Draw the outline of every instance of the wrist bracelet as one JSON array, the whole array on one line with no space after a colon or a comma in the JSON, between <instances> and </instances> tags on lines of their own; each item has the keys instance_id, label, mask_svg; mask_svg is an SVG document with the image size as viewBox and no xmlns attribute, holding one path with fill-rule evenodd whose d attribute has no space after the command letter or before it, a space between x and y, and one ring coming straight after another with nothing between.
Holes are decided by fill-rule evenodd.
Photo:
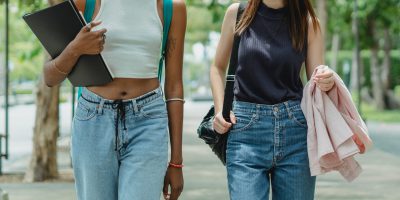
<instances>
[{"instance_id":1,"label":"wrist bracelet","mask_svg":"<svg viewBox=\"0 0 400 200\"><path fill-rule=\"evenodd\" d=\"M168 103L172 101L179 101L185 103L185 100L180 98L170 98L172 99L168 99L164 102Z\"/></svg>"},{"instance_id":2,"label":"wrist bracelet","mask_svg":"<svg viewBox=\"0 0 400 200\"><path fill-rule=\"evenodd\" d=\"M169 166L171 167L178 168L182 168L185 166L182 164L176 164L169 162Z\"/></svg>"},{"instance_id":3,"label":"wrist bracelet","mask_svg":"<svg viewBox=\"0 0 400 200\"><path fill-rule=\"evenodd\" d=\"M68 75L68 73L61 71L56 65L55 60L52 61L52 62L55 69L60 73L64 75Z\"/></svg>"}]
</instances>

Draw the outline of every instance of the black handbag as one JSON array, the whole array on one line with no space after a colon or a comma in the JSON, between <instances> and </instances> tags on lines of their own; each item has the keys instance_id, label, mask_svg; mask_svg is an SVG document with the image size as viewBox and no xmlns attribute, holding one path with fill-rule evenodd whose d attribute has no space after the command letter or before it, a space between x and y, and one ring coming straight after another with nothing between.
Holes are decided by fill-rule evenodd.
<instances>
[{"instance_id":1,"label":"black handbag","mask_svg":"<svg viewBox=\"0 0 400 200\"><path fill-rule=\"evenodd\" d=\"M197 130L198 136L200 138L207 144L221 161L226 166L226 156L227 140L229 132L224 134L220 134L216 132L213 128L213 121L215 113L214 106L211 107L211 108L203 119ZM230 60L228 72L226 79L226 84L224 94L224 98L222 114L224 118L227 122L230 122L230 113L232 109L232 105L234 96L233 91L234 86L236 69L238 64L238 51L240 40L240 36L235 34ZM246 3L240 3L238 12L237 17L236 23L238 23L239 19L245 8Z\"/></svg>"}]
</instances>

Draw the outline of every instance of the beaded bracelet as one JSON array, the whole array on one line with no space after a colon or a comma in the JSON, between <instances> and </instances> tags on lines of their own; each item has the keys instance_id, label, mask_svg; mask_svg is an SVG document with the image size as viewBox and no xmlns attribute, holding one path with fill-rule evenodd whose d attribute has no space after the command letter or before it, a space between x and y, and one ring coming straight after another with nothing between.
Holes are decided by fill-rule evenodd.
<instances>
[{"instance_id":1,"label":"beaded bracelet","mask_svg":"<svg viewBox=\"0 0 400 200\"><path fill-rule=\"evenodd\" d=\"M169 166L171 167L178 168L182 168L185 166L182 164L176 164L169 162Z\"/></svg>"}]
</instances>

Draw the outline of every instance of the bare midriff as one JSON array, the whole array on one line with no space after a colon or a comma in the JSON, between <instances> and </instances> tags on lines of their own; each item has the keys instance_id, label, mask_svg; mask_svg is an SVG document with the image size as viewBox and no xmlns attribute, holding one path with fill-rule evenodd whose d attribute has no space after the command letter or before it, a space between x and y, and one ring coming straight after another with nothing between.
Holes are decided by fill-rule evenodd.
<instances>
[{"instance_id":1,"label":"bare midriff","mask_svg":"<svg viewBox=\"0 0 400 200\"><path fill-rule=\"evenodd\" d=\"M88 87L89 90L102 97L106 99L113 100L123 100L135 98L147 93L158 88L159 86L159 82L158 78L143 79L129 78L116 78L111 82L106 85L102 86L98 86Z\"/></svg>"}]
</instances>

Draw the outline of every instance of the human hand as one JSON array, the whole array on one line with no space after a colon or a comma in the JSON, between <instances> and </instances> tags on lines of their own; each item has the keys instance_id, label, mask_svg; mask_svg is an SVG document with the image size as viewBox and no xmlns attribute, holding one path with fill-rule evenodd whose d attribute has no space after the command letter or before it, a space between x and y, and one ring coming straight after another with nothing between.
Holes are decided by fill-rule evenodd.
<instances>
[{"instance_id":1,"label":"human hand","mask_svg":"<svg viewBox=\"0 0 400 200\"><path fill-rule=\"evenodd\" d=\"M334 85L334 74L333 70L326 66L318 70L316 74L313 78L314 83L323 91L326 92L330 90L331 90Z\"/></svg>"},{"instance_id":2,"label":"human hand","mask_svg":"<svg viewBox=\"0 0 400 200\"><path fill-rule=\"evenodd\" d=\"M220 112L216 114L213 121L213 127L216 132L220 134L224 134L228 132L232 125L232 124L236 124L236 118L233 112L230 113L230 119L232 123L227 122L224 118L222 114L222 112Z\"/></svg>"},{"instance_id":3,"label":"human hand","mask_svg":"<svg viewBox=\"0 0 400 200\"><path fill-rule=\"evenodd\" d=\"M101 20L96 22L92 22L82 28L75 38L70 44L73 48L74 53L78 54L79 55L95 55L100 53L103 51L105 42L105 33L108 31L104 28L96 31L91 31L91 29L101 24Z\"/></svg>"},{"instance_id":4,"label":"human hand","mask_svg":"<svg viewBox=\"0 0 400 200\"><path fill-rule=\"evenodd\" d=\"M163 189L164 199L167 200L177 200L181 194L183 190L184 183L183 176L182 168L178 168L169 166L166 173L164 180L164 185ZM171 191L171 193L168 192Z\"/></svg>"}]
</instances>

